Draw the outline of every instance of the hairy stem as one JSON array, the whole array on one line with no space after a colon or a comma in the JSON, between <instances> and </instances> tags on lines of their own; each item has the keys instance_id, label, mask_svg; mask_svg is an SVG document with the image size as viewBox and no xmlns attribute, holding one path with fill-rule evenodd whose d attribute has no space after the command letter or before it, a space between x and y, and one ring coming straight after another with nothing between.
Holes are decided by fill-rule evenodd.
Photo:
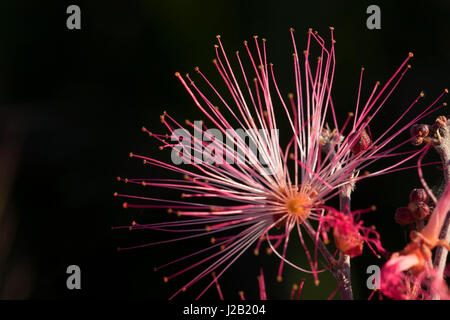
<instances>
[{"instance_id":1,"label":"hairy stem","mask_svg":"<svg viewBox=\"0 0 450 320\"><path fill-rule=\"evenodd\" d=\"M353 300L353 295L351 283L350 262L350 256L341 253L338 260L335 260L320 238L318 238L317 245L319 250L330 267L330 270L338 283L340 294L342 300ZM340 203L341 211L345 213L350 211L350 197L353 185L349 185L348 187L343 188L340 197ZM312 239L316 239L316 233L309 223L305 221L304 224L305 229Z\"/></svg>"},{"instance_id":2,"label":"hairy stem","mask_svg":"<svg viewBox=\"0 0 450 320\"><path fill-rule=\"evenodd\" d=\"M334 274L338 282L342 301L343 300L353 300L353 295L351 283L351 276L350 257L340 252L340 257L335 267ZM350 184L342 188L340 195L340 211L347 214L350 214L351 196L353 186L354 185Z\"/></svg>"},{"instance_id":3,"label":"hairy stem","mask_svg":"<svg viewBox=\"0 0 450 320\"><path fill-rule=\"evenodd\" d=\"M351 283L351 279L350 256L340 253L338 261L336 261L330 253L322 241L319 238L318 247L324 257L327 261L330 267L330 270L338 283L340 294L342 300L353 300L353 295ZM340 194L340 211L347 214L350 214L351 208L351 193L353 189L354 183L350 183L342 188ZM305 228L312 238L316 233L308 223ZM329 152L330 143L324 146L324 152ZM334 149L332 153L334 156Z\"/></svg>"}]
</instances>

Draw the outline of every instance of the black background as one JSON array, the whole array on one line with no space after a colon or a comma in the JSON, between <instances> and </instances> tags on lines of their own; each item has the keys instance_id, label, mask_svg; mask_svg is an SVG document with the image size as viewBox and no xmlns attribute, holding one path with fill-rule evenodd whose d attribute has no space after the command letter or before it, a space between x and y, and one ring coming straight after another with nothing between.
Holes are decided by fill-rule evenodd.
<instances>
[{"instance_id":1,"label":"black background","mask_svg":"<svg viewBox=\"0 0 450 320\"><path fill-rule=\"evenodd\" d=\"M1 1L0 11L0 134L11 144L9 158L16 169L0 227L3 236L0 254L0 298L166 298L190 277L164 285L161 273L153 273L153 267L169 261L202 242L182 243L118 253L115 248L153 241L155 236L150 232L134 234L124 231L111 231L112 226L127 224L135 218L150 222L165 215L158 212L123 210L120 202L112 196L113 192L138 193L143 190L116 183L115 176L144 177L165 175L160 171L143 167L140 161L127 158L130 152L168 157L157 149L158 144L139 131L142 125L162 130L158 116L165 110L181 120L187 117L194 121L199 113L188 96L173 75L174 71L191 72L197 64L216 82L220 81L210 62L214 55L215 34L220 34L229 52L242 48L242 41L256 34L267 38L271 60L279 65L279 85L292 88L291 44L288 29L294 26L300 51L308 28L312 27L326 37L329 25L335 27L337 63L333 97L338 110L344 114L354 109L360 66L366 66L366 92L376 80L385 81L410 51L414 51L413 67L373 126L374 134L396 115L423 90L427 93L425 105L431 102L449 84L450 44L448 40L450 7L448 1L399 2L335 1L105 1ZM415 170L362 182L354 194L353 208L364 208L376 203L378 210L366 221L376 225L389 252L401 249L406 242L406 232L392 220L395 208L406 205L410 189L420 185ZM233 267L223 280L225 297L236 298L238 290L244 290L248 297L258 298L256 276L262 265L266 273L269 298L287 298L292 284L304 277L288 269L284 283L275 282L276 258L248 254ZM365 287L365 270L369 264L382 264L367 251L352 263L356 298L365 299L370 292ZM306 277L303 298L326 298L337 285L331 277L324 277L320 288L315 288L310 277ZM82 271L82 290L69 291L65 286L67 265L78 264ZM82 30L66 29L66 9L69 4L79 4L82 12ZM366 29L366 7L371 4L379 4L382 14L382 30ZM440 184L439 171L435 167L425 170L431 186ZM201 290L200 285L183 295L190 298ZM4 159L2 173L14 172ZM208 297L215 298L217 294L212 290Z\"/></svg>"}]
</instances>

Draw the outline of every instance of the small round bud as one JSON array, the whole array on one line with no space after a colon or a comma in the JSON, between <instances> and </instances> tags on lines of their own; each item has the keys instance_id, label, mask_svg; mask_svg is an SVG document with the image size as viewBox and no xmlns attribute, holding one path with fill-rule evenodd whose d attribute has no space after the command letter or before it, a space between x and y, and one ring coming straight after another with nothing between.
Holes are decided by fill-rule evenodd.
<instances>
[{"instance_id":1,"label":"small round bud","mask_svg":"<svg viewBox=\"0 0 450 320\"><path fill-rule=\"evenodd\" d=\"M414 137L411 141L412 145L417 146L421 145L424 141L424 138L422 137Z\"/></svg>"},{"instance_id":2,"label":"small round bud","mask_svg":"<svg viewBox=\"0 0 450 320\"><path fill-rule=\"evenodd\" d=\"M410 130L411 136L420 137L427 137L430 131L429 126L425 124L414 124L411 128Z\"/></svg>"},{"instance_id":3,"label":"small round bud","mask_svg":"<svg viewBox=\"0 0 450 320\"><path fill-rule=\"evenodd\" d=\"M447 117L442 115L440 116L436 119L436 125L440 128L445 127L447 124Z\"/></svg>"},{"instance_id":4,"label":"small round bud","mask_svg":"<svg viewBox=\"0 0 450 320\"><path fill-rule=\"evenodd\" d=\"M416 220L422 220L427 217L430 213L430 209L428 205L424 202L421 202L417 204L417 208L415 212L414 210L413 216L414 216Z\"/></svg>"},{"instance_id":5,"label":"small round bud","mask_svg":"<svg viewBox=\"0 0 450 320\"><path fill-rule=\"evenodd\" d=\"M349 139L350 141L354 141L351 146L351 150L354 154L358 154L363 151L367 149L370 145L372 141L371 140L370 136L367 134L366 130L362 130L359 136L359 137L354 140L354 136L350 136Z\"/></svg>"},{"instance_id":6,"label":"small round bud","mask_svg":"<svg viewBox=\"0 0 450 320\"><path fill-rule=\"evenodd\" d=\"M406 207L400 207L402 208L398 208L395 213L394 218L397 223L401 225L406 225L411 223L414 221L414 217L412 212Z\"/></svg>"},{"instance_id":7,"label":"small round bud","mask_svg":"<svg viewBox=\"0 0 450 320\"><path fill-rule=\"evenodd\" d=\"M413 189L410 194L409 197L410 201L415 203L424 202L428 201L428 197L426 192L424 189L418 188L420 189Z\"/></svg>"}]
</instances>

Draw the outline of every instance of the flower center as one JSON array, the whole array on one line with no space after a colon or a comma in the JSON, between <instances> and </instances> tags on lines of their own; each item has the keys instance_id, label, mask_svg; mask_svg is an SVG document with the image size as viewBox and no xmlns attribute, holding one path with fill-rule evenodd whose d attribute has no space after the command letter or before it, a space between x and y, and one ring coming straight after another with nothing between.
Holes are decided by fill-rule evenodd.
<instances>
[{"instance_id":1,"label":"flower center","mask_svg":"<svg viewBox=\"0 0 450 320\"><path fill-rule=\"evenodd\" d=\"M287 210L289 214L298 218L302 222L307 219L310 214L310 210L312 205L312 202L310 198L307 194L303 193L299 193L294 197L288 200L286 203Z\"/></svg>"}]
</instances>

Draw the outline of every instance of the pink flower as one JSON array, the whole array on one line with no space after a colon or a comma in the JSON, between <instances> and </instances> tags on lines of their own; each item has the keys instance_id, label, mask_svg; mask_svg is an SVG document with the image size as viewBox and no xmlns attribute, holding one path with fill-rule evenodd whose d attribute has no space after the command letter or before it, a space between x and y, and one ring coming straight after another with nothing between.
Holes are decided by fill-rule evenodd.
<instances>
[{"instance_id":1,"label":"pink flower","mask_svg":"<svg viewBox=\"0 0 450 320\"><path fill-rule=\"evenodd\" d=\"M148 224L133 223L123 228L169 231L182 236L169 240L138 245L134 248L187 240L204 236L212 237L210 246L156 268L158 270L193 257L199 257L198 261L164 278L165 282L194 269L201 268L192 279L184 285L172 297L185 290L215 270L218 279L250 247L262 239L267 240L270 249L281 259L278 275L280 281L285 263L302 272L312 273L316 278L321 271L317 266L317 250L310 254L304 240L302 227L318 225L315 233L320 234L321 221L325 218L335 231L335 239L343 251L356 256L362 249L362 241L380 246L377 241L367 239L370 231L336 213L328 219L324 203L339 194L342 188L363 179L409 168L406 163L422 151L399 152L398 148L412 139L394 145L394 140L411 125L435 110L440 97L405 125L399 126L399 122L420 99L421 94L406 108L401 117L386 128L380 136L371 138L369 125L398 85L409 69L410 53L386 84L376 83L364 104L360 98L364 69L361 70L356 106L341 127L338 122L331 94L335 70L335 42L332 27L330 45L316 32L308 31L305 51L298 53L292 28L291 35L294 46L293 63L293 74L295 81L295 93L285 95L277 85L274 65L267 60L266 40L254 37L255 52L251 50L248 41L243 42L250 68L244 63L239 52L235 54L237 69L233 69L221 41L221 37L217 35L216 57L213 61L227 91L215 87L199 69L195 69L200 81L195 83L189 75L175 74L207 121L198 123L185 120L185 127L166 112L160 118L169 134L157 134L144 127L143 131L161 143L160 149L169 149L182 164L176 165L150 157L130 153L131 157L143 160L144 164L159 167L182 175L185 179L172 179L136 178L119 180L147 187L175 189L183 192L181 200L164 199L145 195L139 196L115 193L120 197L128 198L134 203L124 202L124 208L164 208L186 219ZM285 258L291 234L295 229L311 266L301 267ZM279 108L283 111L288 124L281 129L287 130L291 137L286 146L279 143ZM393 160L389 165L372 173L358 174L380 159ZM238 128L247 132L250 145L237 133ZM311 53L315 51L319 58L311 63ZM198 296L199 298L215 281L211 282ZM234 142L233 150L223 139ZM333 130L326 122L332 118ZM143 204L142 201L150 201L156 204Z\"/></svg>"},{"instance_id":2,"label":"pink flower","mask_svg":"<svg viewBox=\"0 0 450 320\"><path fill-rule=\"evenodd\" d=\"M364 242L368 245L372 252L378 256L378 253L387 254L383 247L382 247L379 234L376 232L374 227L363 227L363 221L359 219L360 214L374 210L376 209L373 207L367 210L360 210L352 212L349 214L342 213L332 208L328 208L329 212L323 219L323 231L325 232L332 228L333 232L334 242L337 248L343 253L348 255L352 258L362 254Z\"/></svg>"},{"instance_id":3,"label":"pink flower","mask_svg":"<svg viewBox=\"0 0 450 320\"><path fill-rule=\"evenodd\" d=\"M450 300L450 292L444 279L438 276L436 270L431 267L430 264L426 264L422 267L423 261L415 254L399 255L393 256L383 268L381 274L381 292L388 297L397 300L431 300L435 295L439 296L441 300Z\"/></svg>"},{"instance_id":4,"label":"pink flower","mask_svg":"<svg viewBox=\"0 0 450 320\"><path fill-rule=\"evenodd\" d=\"M450 250L449 244L444 240L439 240L439 233L445 218L450 209L450 185L448 185L437 204L425 228L419 233L415 231L411 233L411 242L400 252L393 255L383 267L381 273L381 290L383 294L393 299L431 299L434 295L439 295L441 299L450 299L449 290L442 276L440 277L432 265L432 251L436 246L441 245Z\"/></svg>"}]
</instances>

